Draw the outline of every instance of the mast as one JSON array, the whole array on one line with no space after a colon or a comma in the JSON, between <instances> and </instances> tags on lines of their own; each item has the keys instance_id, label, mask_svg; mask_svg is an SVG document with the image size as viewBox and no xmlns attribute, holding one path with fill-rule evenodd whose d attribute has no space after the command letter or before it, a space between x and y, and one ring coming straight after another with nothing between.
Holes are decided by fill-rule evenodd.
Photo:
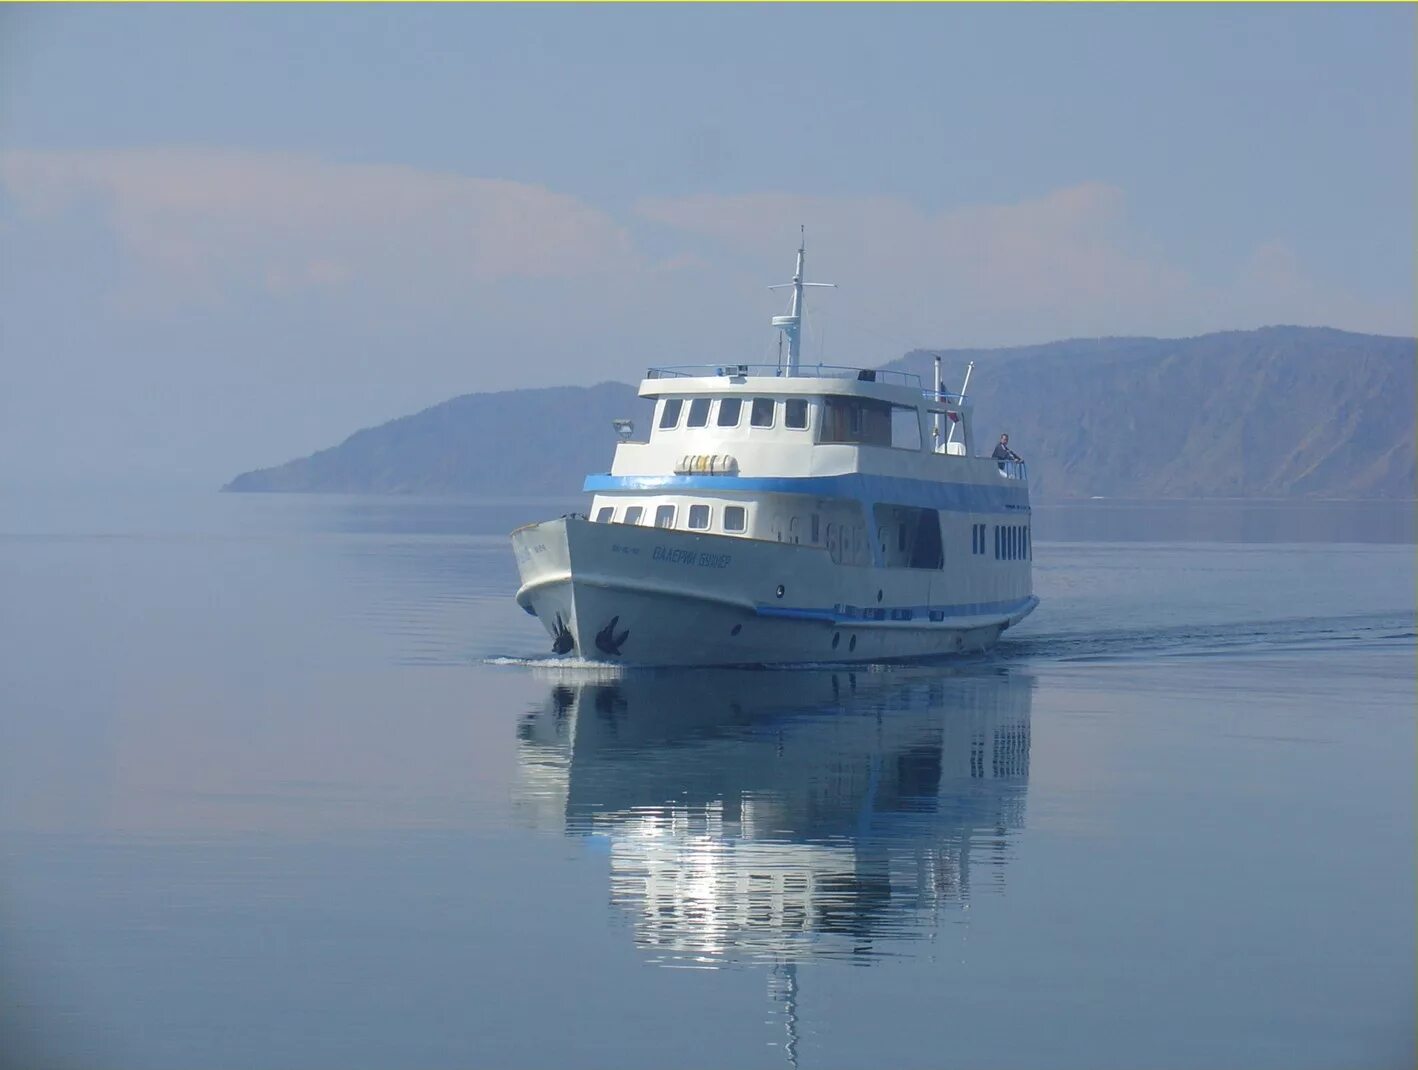
<instances>
[{"instance_id":1,"label":"mast","mask_svg":"<svg viewBox=\"0 0 1418 1070\"><path fill-rule=\"evenodd\" d=\"M941 417L940 413L933 413L932 418L932 441L931 446L932 452L944 452L945 447L941 442ZM941 374L941 357L938 353L934 355L934 400L938 403L942 401L941 394L942 379Z\"/></svg>"},{"instance_id":2,"label":"mast","mask_svg":"<svg viewBox=\"0 0 1418 1070\"><path fill-rule=\"evenodd\" d=\"M809 282L804 282L805 244L805 226L800 226L800 245L797 251L796 269L791 283L771 285L769 289L793 288L789 314L772 317L772 325L779 328L788 339L788 356L786 374L790 376L798 374L800 359L800 347L803 313L803 289L810 286L833 287L837 284Z\"/></svg>"},{"instance_id":3,"label":"mast","mask_svg":"<svg viewBox=\"0 0 1418 1070\"><path fill-rule=\"evenodd\" d=\"M975 365L975 361L969 361L960 393L960 405L963 408L968 390L969 381ZM952 421L946 440L946 453L953 438L956 423ZM964 446L967 450L971 447L967 441Z\"/></svg>"}]
</instances>

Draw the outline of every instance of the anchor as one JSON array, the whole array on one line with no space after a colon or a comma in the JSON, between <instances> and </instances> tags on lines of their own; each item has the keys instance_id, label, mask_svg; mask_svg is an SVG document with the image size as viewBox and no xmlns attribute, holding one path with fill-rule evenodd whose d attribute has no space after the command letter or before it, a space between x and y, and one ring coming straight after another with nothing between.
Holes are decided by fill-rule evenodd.
<instances>
[{"instance_id":1,"label":"anchor","mask_svg":"<svg viewBox=\"0 0 1418 1070\"><path fill-rule=\"evenodd\" d=\"M568 653L575 647L575 639L558 613L554 624L552 650L554 654L561 655Z\"/></svg>"},{"instance_id":2,"label":"anchor","mask_svg":"<svg viewBox=\"0 0 1418 1070\"><path fill-rule=\"evenodd\" d=\"M615 634L615 628L619 620L619 615L612 617L608 623L595 637L596 646L602 653L612 656L618 656L621 652L621 647L630 634L628 628L619 634Z\"/></svg>"}]
</instances>

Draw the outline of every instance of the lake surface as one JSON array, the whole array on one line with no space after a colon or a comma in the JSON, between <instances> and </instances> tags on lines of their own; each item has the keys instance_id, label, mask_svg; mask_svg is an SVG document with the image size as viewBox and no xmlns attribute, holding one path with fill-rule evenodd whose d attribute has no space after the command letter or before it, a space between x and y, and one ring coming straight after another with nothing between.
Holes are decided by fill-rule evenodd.
<instances>
[{"instance_id":1,"label":"lake surface","mask_svg":"<svg viewBox=\"0 0 1418 1070\"><path fill-rule=\"evenodd\" d=\"M542 628L516 607L508 529L570 507L526 503L216 495L99 504L58 496L4 499L0 513L0 1065L148 1068L617 1067L1411 1067L1414 1063L1414 555L1411 506L1079 503L1035 513L1037 612L990 656L904 668L611 673L549 665Z\"/></svg>"}]
</instances>

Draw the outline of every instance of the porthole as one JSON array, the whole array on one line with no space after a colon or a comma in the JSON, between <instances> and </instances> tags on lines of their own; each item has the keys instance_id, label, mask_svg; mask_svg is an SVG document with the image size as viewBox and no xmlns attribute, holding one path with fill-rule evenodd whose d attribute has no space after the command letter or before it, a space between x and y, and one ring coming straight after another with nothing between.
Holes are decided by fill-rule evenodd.
<instances>
[{"instance_id":1,"label":"porthole","mask_svg":"<svg viewBox=\"0 0 1418 1070\"><path fill-rule=\"evenodd\" d=\"M785 594L785 588L783 584L779 584L776 588L776 597L783 598Z\"/></svg>"},{"instance_id":2,"label":"porthole","mask_svg":"<svg viewBox=\"0 0 1418 1070\"><path fill-rule=\"evenodd\" d=\"M838 648L840 644L840 632L834 633L831 645L834 650Z\"/></svg>"},{"instance_id":3,"label":"porthole","mask_svg":"<svg viewBox=\"0 0 1418 1070\"><path fill-rule=\"evenodd\" d=\"M879 604L883 599L883 590L879 589L876 598Z\"/></svg>"}]
</instances>

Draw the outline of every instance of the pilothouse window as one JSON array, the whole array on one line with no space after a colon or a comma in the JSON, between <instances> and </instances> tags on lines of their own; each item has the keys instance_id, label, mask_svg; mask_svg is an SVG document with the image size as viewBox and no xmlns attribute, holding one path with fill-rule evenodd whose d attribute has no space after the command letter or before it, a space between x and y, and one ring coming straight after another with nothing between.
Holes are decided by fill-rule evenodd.
<instances>
[{"instance_id":1,"label":"pilothouse window","mask_svg":"<svg viewBox=\"0 0 1418 1070\"><path fill-rule=\"evenodd\" d=\"M694 398L690 404L687 422L687 427L703 427L707 425L710 405L710 398Z\"/></svg>"},{"instance_id":2,"label":"pilothouse window","mask_svg":"<svg viewBox=\"0 0 1418 1070\"><path fill-rule=\"evenodd\" d=\"M745 531L745 509L741 506L725 506L723 513L723 526L725 531Z\"/></svg>"},{"instance_id":3,"label":"pilothouse window","mask_svg":"<svg viewBox=\"0 0 1418 1070\"><path fill-rule=\"evenodd\" d=\"M751 405L750 424L754 427L768 428L773 426L775 405L774 398L754 398Z\"/></svg>"},{"instance_id":4,"label":"pilothouse window","mask_svg":"<svg viewBox=\"0 0 1418 1070\"><path fill-rule=\"evenodd\" d=\"M913 407L896 405L875 399L844 396L826 397L821 436L822 442L885 446L919 451L921 442L918 410Z\"/></svg>"},{"instance_id":5,"label":"pilothouse window","mask_svg":"<svg viewBox=\"0 0 1418 1070\"><path fill-rule=\"evenodd\" d=\"M671 505L661 505L657 507L655 515L655 526L659 528L670 528L674 527L675 506Z\"/></svg>"},{"instance_id":6,"label":"pilothouse window","mask_svg":"<svg viewBox=\"0 0 1418 1070\"><path fill-rule=\"evenodd\" d=\"M717 425L723 427L736 427L740 421L742 405L742 400L738 398L725 398L720 401L717 418Z\"/></svg>"},{"instance_id":7,"label":"pilothouse window","mask_svg":"<svg viewBox=\"0 0 1418 1070\"><path fill-rule=\"evenodd\" d=\"M643 512L643 507L639 506L631 506L626 509L624 516L623 523L631 525L639 525Z\"/></svg>"},{"instance_id":8,"label":"pilothouse window","mask_svg":"<svg viewBox=\"0 0 1418 1070\"><path fill-rule=\"evenodd\" d=\"M709 525L710 513L709 506L700 504L690 505L688 517L688 528L693 529L707 529Z\"/></svg>"},{"instance_id":9,"label":"pilothouse window","mask_svg":"<svg viewBox=\"0 0 1418 1070\"><path fill-rule=\"evenodd\" d=\"M794 398L786 400L785 407L785 426L794 429L805 429L808 425L808 405L806 400Z\"/></svg>"},{"instance_id":10,"label":"pilothouse window","mask_svg":"<svg viewBox=\"0 0 1418 1070\"><path fill-rule=\"evenodd\" d=\"M595 518L595 522L600 523L610 523L613 517L614 511L614 507L606 506L598 510Z\"/></svg>"},{"instance_id":11,"label":"pilothouse window","mask_svg":"<svg viewBox=\"0 0 1418 1070\"><path fill-rule=\"evenodd\" d=\"M683 399L671 398L663 402L658 425L660 429L671 429L678 425L683 405Z\"/></svg>"}]
</instances>

